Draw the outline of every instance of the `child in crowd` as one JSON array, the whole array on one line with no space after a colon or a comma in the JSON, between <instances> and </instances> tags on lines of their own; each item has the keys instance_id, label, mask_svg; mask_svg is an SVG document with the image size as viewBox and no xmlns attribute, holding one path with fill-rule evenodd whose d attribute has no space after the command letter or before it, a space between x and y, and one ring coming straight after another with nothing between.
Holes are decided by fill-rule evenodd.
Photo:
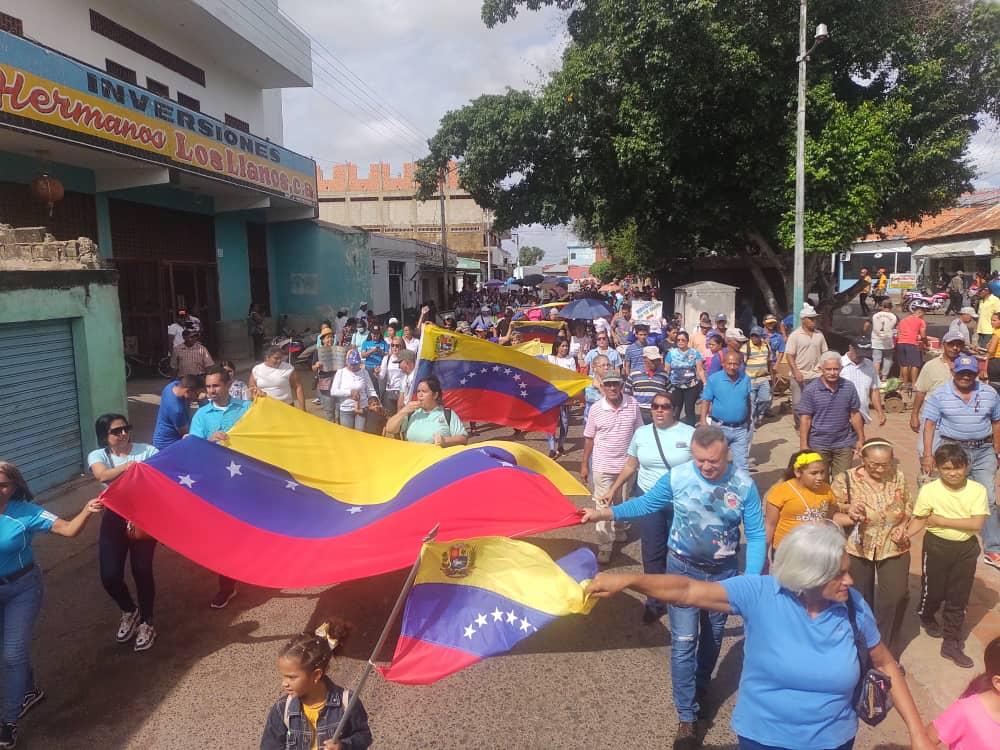
<instances>
[{"instance_id":1,"label":"child in crowd","mask_svg":"<svg viewBox=\"0 0 1000 750\"><path fill-rule=\"evenodd\" d=\"M326 622L313 633L305 633L294 638L284 646L279 655L277 664L285 694L270 709L260 746L261 750L350 750L369 747L372 743L367 713L359 700L352 709L341 737L335 744L331 739L350 699L349 691L337 685L326 675L334 650L348 633L346 625L340 622Z\"/></svg>"},{"instance_id":2,"label":"child in crowd","mask_svg":"<svg viewBox=\"0 0 1000 750\"><path fill-rule=\"evenodd\" d=\"M993 750L1000 745L1000 637L996 637L987 645L984 656L985 673L973 680L963 695L927 727L929 737L933 742L946 744L950 750Z\"/></svg>"},{"instance_id":3,"label":"child in crowd","mask_svg":"<svg viewBox=\"0 0 1000 750\"><path fill-rule=\"evenodd\" d=\"M927 527L923 541L922 590L918 613L926 634L934 638L943 637L940 654L962 668L972 668L974 663L963 651L962 631L967 603L972 589L980 547L976 536L989 514L986 487L969 479L969 458L958 444L944 443L934 452L934 459L940 478L925 485L920 490L906 534L911 537ZM943 603L941 624L935 615Z\"/></svg>"},{"instance_id":4,"label":"child in crowd","mask_svg":"<svg viewBox=\"0 0 1000 750\"><path fill-rule=\"evenodd\" d=\"M827 464L819 453L806 450L796 452L791 456L782 482L774 486L766 495L765 512L765 524L768 547L776 549L785 535L794 528L802 523L821 521L832 517L835 507L835 500L829 485Z\"/></svg>"}]
</instances>

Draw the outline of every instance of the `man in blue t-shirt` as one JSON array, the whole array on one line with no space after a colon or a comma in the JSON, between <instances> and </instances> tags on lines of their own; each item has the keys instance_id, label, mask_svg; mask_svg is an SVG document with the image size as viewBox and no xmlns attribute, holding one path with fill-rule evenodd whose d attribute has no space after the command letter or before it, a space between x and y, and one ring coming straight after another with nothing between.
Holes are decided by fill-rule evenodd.
<instances>
[{"instance_id":1,"label":"man in blue t-shirt","mask_svg":"<svg viewBox=\"0 0 1000 750\"><path fill-rule=\"evenodd\" d=\"M183 438L187 433L191 420L190 403L196 399L201 386L199 377L194 375L186 375L171 382L162 390L152 442L158 450L162 450Z\"/></svg>"},{"instance_id":2,"label":"man in blue t-shirt","mask_svg":"<svg viewBox=\"0 0 1000 750\"><path fill-rule=\"evenodd\" d=\"M723 371L714 373L708 377L702 394L701 411L701 424L713 424L720 426L732 451L733 461L736 467L742 469L748 469L749 453L752 434L750 393L751 395L751 384L747 375L742 371L743 357L739 352L727 351L723 359Z\"/></svg>"},{"instance_id":3,"label":"man in blue t-shirt","mask_svg":"<svg viewBox=\"0 0 1000 750\"><path fill-rule=\"evenodd\" d=\"M228 441L227 432L232 428L251 406L251 401L230 398L229 390L231 377L227 370L219 366L212 366L205 375L205 386L209 401L196 412L190 426L190 436L224 444ZM236 594L236 582L232 579L219 574L219 590L211 602L211 608L223 609Z\"/></svg>"},{"instance_id":4,"label":"man in blue t-shirt","mask_svg":"<svg viewBox=\"0 0 1000 750\"><path fill-rule=\"evenodd\" d=\"M672 505L674 518L668 533L667 573L705 581L723 581L739 574L737 557L742 527L747 540L746 574L759 574L764 566L766 542L761 499L750 474L729 464L726 435L718 427L702 425L695 430L690 441L692 461L673 467L645 494L618 505L584 511L583 521L624 521L645 517ZM669 605L672 693L679 720L677 739L689 743L695 735L695 721L718 658L727 617L725 613L703 611L696 608Z\"/></svg>"}]
</instances>

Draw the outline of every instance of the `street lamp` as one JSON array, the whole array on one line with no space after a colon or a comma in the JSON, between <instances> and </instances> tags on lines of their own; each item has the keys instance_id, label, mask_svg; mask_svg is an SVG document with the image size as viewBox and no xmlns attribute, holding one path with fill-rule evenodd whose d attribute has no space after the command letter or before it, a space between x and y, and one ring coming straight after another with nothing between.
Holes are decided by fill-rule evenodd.
<instances>
[{"instance_id":1,"label":"street lamp","mask_svg":"<svg viewBox=\"0 0 1000 750\"><path fill-rule=\"evenodd\" d=\"M798 99L796 145L795 223L794 232L793 301L793 311L796 328L800 323L800 314L804 301L804 221L805 199L805 154L806 70L809 57L819 44L827 40L829 36L826 24L818 24L812 45L807 49L807 0L800 0L800 16L798 70Z\"/></svg>"}]
</instances>

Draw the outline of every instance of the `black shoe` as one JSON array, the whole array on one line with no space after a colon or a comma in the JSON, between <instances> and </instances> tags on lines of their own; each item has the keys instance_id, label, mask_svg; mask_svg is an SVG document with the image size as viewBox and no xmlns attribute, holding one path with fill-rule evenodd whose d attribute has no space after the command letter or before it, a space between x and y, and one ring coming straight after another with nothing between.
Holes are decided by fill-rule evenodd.
<instances>
[{"instance_id":1,"label":"black shoe","mask_svg":"<svg viewBox=\"0 0 1000 750\"><path fill-rule=\"evenodd\" d=\"M19 712L17 718L21 720L31 709L45 698L45 694L39 687L32 687L25 695Z\"/></svg>"},{"instance_id":2,"label":"black shoe","mask_svg":"<svg viewBox=\"0 0 1000 750\"><path fill-rule=\"evenodd\" d=\"M17 741L17 729L15 723L3 723L0 727L0 748L7 749L15 748Z\"/></svg>"},{"instance_id":3,"label":"black shoe","mask_svg":"<svg viewBox=\"0 0 1000 750\"><path fill-rule=\"evenodd\" d=\"M663 614L649 607L644 607L642 618L642 623L647 625L659 622Z\"/></svg>"},{"instance_id":4,"label":"black shoe","mask_svg":"<svg viewBox=\"0 0 1000 750\"><path fill-rule=\"evenodd\" d=\"M235 597L237 592L235 587L229 590L221 590L221 588L210 603L211 608L220 609L225 608L231 600Z\"/></svg>"},{"instance_id":5,"label":"black shoe","mask_svg":"<svg viewBox=\"0 0 1000 750\"><path fill-rule=\"evenodd\" d=\"M702 745L697 734L696 724L693 722L685 722L681 721L678 725L673 744L673 750L694 750Z\"/></svg>"},{"instance_id":6,"label":"black shoe","mask_svg":"<svg viewBox=\"0 0 1000 750\"><path fill-rule=\"evenodd\" d=\"M958 666L962 668L974 668L974 661L965 654L960 643L956 641L944 641L941 648L941 656L952 661Z\"/></svg>"},{"instance_id":7,"label":"black shoe","mask_svg":"<svg viewBox=\"0 0 1000 750\"><path fill-rule=\"evenodd\" d=\"M921 624L926 634L932 638L939 638L943 637L943 631L941 626L936 619L925 619L921 618Z\"/></svg>"},{"instance_id":8,"label":"black shoe","mask_svg":"<svg viewBox=\"0 0 1000 750\"><path fill-rule=\"evenodd\" d=\"M708 687L701 687L696 688L695 699L699 706L698 715L700 719L708 718L709 714L707 705L708 691Z\"/></svg>"}]
</instances>

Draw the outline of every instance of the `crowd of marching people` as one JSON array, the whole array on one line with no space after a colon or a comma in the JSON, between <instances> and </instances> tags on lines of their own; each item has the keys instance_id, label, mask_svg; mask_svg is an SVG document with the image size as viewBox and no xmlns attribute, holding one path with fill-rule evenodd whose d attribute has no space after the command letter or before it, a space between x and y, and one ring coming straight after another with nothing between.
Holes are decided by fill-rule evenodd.
<instances>
[{"instance_id":1,"label":"crowd of marching people","mask_svg":"<svg viewBox=\"0 0 1000 750\"><path fill-rule=\"evenodd\" d=\"M629 588L646 596L642 622L670 621L672 696L679 723L674 748L695 748L728 614L741 615L746 629L745 661L733 724L742 749L851 748L861 718L892 701L908 727L913 747L1000 748L1000 638L986 648L986 675L930 726L922 723L900 667L912 540L922 534L923 564L917 616L926 635L941 639L940 656L962 669L976 666L963 649L965 613L979 559L1000 571L1000 517L996 505L997 458L1000 448L1000 348L1000 297L985 285L977 309L961 307L936 356L925 362L928 338L922 309L899 320L874 280L876 306L863 338L847 340L845 351L833 351L809 303L799 310L799 326L773 315L730 321L724 312L705 311L686 325L679 315L633 315L639 304L656 301L656 290L625 284L584 290L573 300L558 286L543 294L494 286L462 292L447 313L425 304L416 320L381 319L364 304L353 315L345 307L319 327L308 370L297 369L281 346L266 347L253 310L247 324L259 359L244 383L232 361L213 362L187 324L173 332L175 377L163 389L151 444L134 441L127 415L103 414L95 425L98 447L87 459L93 478L108 487L129 468L190 435L221 443L256 398L267 397L304 409L312 390L323 417L350 429L446 447L465 444L477 429L446 406L440 380L416 375L424 324L512 347L586 376L591 382L578 401L561 406L548 457L563 457L571 420L581 415L584 441L578 473L593 495L582 521L594 524L600 564L609 564L634 523L641 541L643 575L600 574L589 587L595 597ZM45 532L74 537L98 512L100 582L122 614L114 638L143 652L155 644L153 559L157 541L95 499L67 522L38 507L17 466L0 461L0 501L3 505L0 593L4 626L4 690L0 748L15 747L18 720L44 697L30 667L31 629L41 604L41 577L31 555L31 536ZM359 704L339 745L326 744L350 697L325 675L334 649L346 633L333 624L290 641L277 663L285 693L268 715L261 748L366 747L373 739ZM755 435L774 417L774 392L787 386L798 442L783 478L761 494L750 452ZM882 388L895 362L912 400L911 423L922 476L905 477L896 457L906 448L878 436L886 420ZM225 608L237 592L236 581L221 576L211 608ZM566 312L579 301L588 301L586 317ZM135 596L124 580L127 563L133 573ZM747 547L742 575L738 560L743 538ZM548 323L528 334L520 323Z\"/></svg>"}]
</instances>

